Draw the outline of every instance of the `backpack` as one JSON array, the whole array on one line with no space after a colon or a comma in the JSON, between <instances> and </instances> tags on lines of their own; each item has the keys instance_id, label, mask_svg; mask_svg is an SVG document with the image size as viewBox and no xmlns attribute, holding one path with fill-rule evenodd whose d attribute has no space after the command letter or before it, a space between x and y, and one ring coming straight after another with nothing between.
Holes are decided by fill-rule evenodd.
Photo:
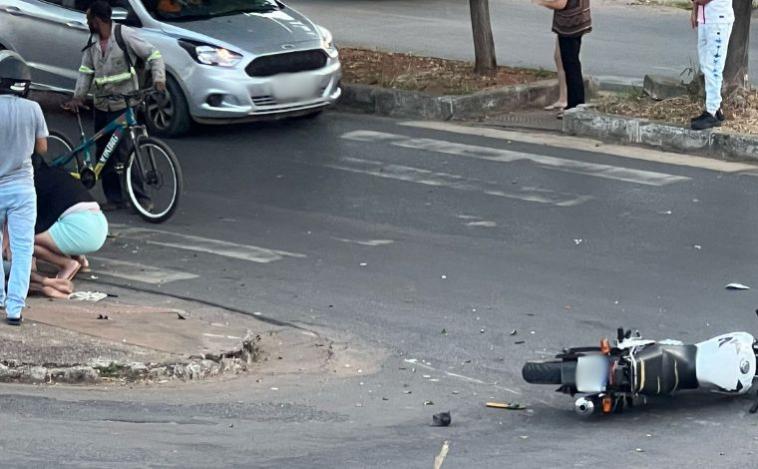
<instances>
[{"instance_id":1,"label":"backpack","mask_svg":"<svg viewBox=\"0 0 758 469\"><path fill-rule=\"evenodd\" d=\"M149 87L151 82L151 78L147 70L145 62L142 58L138 57L133 59L124 40L122 32L122 25L118 23L115 27L115 39L117 44L124 54L129 69L134 68L137 78L139 88L144 89Z\"/></svg>"}]
</instances>

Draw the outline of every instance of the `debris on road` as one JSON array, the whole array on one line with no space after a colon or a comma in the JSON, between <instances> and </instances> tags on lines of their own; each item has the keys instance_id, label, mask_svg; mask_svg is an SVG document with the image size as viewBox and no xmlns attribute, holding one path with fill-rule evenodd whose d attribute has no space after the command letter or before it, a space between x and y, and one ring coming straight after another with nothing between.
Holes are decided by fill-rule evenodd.
<instances>
[{"instance_id":1,"label":"debris on road","mask_svg":"<svg viewBox=\"0 0 758 469\"><path fill-rule=\"evenodd\" d=\"M78 291L80 292L75 292L69 295L69 300L82 301L97 302L108 297L106 293L99 292L85 291Z\"/></svg>"},{"instance_id":2,"label":"debris on road","mask_svg":"<svg viewBox=\"0 0 758 469\"><path fill-rule=\"evenodd\" d=\"M99 314L97 318L99 320L109 320L109 317L107 315Z\"/></svg>"},{"instance_id":3,"label":"debris on road","mask_svg":"<svg viewBox=\"0 0 758 469\"><path fill-rule=\"evenodd\" d=\"M449 426L451 422L451 415L449 411L447 412L443 412L433 415L433 426Z\"/></svg>"},{"instance_id":4,"label":"debris on road","mask_svg":"<svg viewBox=\"0 0 758 469\"><path fill-rule=\"evenodd\" d=\"M739 283L731 283L724 287L728 290L749 290L750 288L749 286Z\"/></svg>"},{"instance_id":5,"label":"debris on road","mask_svg":"<svg viewBox=\"0 0 758 469\"><path fill-rule=\"evenodd\" d=\"M177 319L182 320L186 320L186 317L182 315L183 314L177 312Z\"/></svg>"},{"instance_id":6,"label":"debris on road","mask_svg":"<svg viewBox=\"0 0 758 469\"><path fill-rule=\"evenodd\" d=\"M519 332L515 329L513 329L510 333L511 336L516 336L518 333Z\"/></svg>"},{"instance_id":7,"label":"debris on road","mask_svg":"<svg viewBox=\"0 0 758 469\"><path fill-rule=\"evenodd\" d=\"M702 246L697 244L692 247L696 250L702 250Z\"/></svg>"},{"instance_id":8,"label":"debris on road","mask_svg":"<svg viewBox=\"0 0 758 469\"><path fill-rule=\"evenodd\" d=\"M520 340L513 343L517 345L525 344L525 341L524 340Z\"/></svg>"},{"instance_id":9,"label":"debris on road","mask_svg":"<svg viewBox=\"0 0 758 469\"><path fill-rule=\"evenodd\" d=\"M485 407L512 410L525 410L528 408L521 404L515 403L511 403L505 402L507 403L493 402L487 402Z\"/></svg>"},{"instance_id":10,"label":"debris on road","mask_svg":"<svg viewBox=\"0 0 758 469\"><path fill-rule=\"evenodd\" d=\"M448 332L444 327L441 332L441 335L447 335L448 333Z\"/></svg>"},{"instance_id":11,"label":"debris on road","mask_svg":"<svg viewBox=\"0 0 758 469\"><path fill-rule=\"evenodd\" d=\"M434 404L434 402L430 400L426 400L424 403L424 406L433 406Z\"/></svg>"},{"instance_id":12,"label":"debris on road","mask_svg":"<svg viewBox=\"0 0 758 469\"><path fill-rule=\"evenodd\" d=\"M583 241L583 239L574 239L574 242L576 246L580 245Z\"/></svg>"}]
</instances>

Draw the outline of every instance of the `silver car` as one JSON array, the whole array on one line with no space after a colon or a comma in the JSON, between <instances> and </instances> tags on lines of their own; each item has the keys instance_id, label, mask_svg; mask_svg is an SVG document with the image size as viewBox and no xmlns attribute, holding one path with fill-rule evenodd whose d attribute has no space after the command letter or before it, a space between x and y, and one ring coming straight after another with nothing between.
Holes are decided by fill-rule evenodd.
<instances>
[{"instance_id":1,"label":"silver car","mask_svg":"<svg viewBox=\"0 0 758 469\"><path fill-rule=\"evenodd\" d=\"M178 135L188 131L192 122L213 124L299 115L315 115L340 97L341 64L331 33L277 0L110 0L115 21L138 29L143 37L159 49L166 63L170 101L166 106L147 105L146 122L152 131L166 135ZM35 88L72 93L74 88L83 48L90 37L84 12L92 0L0 0L0 48L16 51L31 67Z\"/></svg>"}]
</instances>

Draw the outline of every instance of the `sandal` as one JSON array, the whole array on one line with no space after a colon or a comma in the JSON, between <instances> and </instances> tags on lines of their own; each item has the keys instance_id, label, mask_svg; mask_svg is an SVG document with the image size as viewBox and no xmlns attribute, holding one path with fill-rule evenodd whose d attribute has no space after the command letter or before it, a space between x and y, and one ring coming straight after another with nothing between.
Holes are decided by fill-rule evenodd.
<instances>
[{"instance_id":1,"label":"sandal","mask_svg":"<svg viewBox=\"0 0 758 469\"><path fill-rule=\"evenodd\" d=\"M557 101L552 104L544 107L544 110L549 111L557 110L561 110L565 109L567 104Z\"/></svg>"}]
</instances>

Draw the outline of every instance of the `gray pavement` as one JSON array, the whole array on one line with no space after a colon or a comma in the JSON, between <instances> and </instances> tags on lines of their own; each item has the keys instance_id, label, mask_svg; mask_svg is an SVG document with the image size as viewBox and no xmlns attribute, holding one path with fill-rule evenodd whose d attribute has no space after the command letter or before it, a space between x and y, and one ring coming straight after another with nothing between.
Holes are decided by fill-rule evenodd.
<instances>
[{"instance_id":1,"label":"gray pavement","mask_svg":"<svg viewBox=\"0 0 758 469\"><path fill-rule=\"evenodd\" d=\"M519 376L524 360L545 358L569 345L593 345L622 325L641 329L646 336L696 341L731 330L758 330L754 313L758 292L728 292L723 287L732 280L757 286L758 251L754 231L758 218L756 177L727 163L686 158L681 161L641 149L630 158L604 154L605 147L588 145L592 152L554 146L556 137L538 137L533 144L499 134L486 137L463 134L460 129L430 130L370 116L328 113L315 120L199 129L187 138L170 142L181 159L188 188L176 218L162 226L145 225L128 212L109 217L123 233L98 253L99 281L221 304L261 318L330 332L337 348L353 344L358 352L335 367L307 373L264 374L196 386L87 388L0 386L3 463L6 467L69 465L80 467L431 467L445 440L451 443L445 468L599 466L652 467L674 460L721 468L753 464L755 418L746 412L751 400L692 395L658 400L627 414L585 422L573 415L572 400L549 387L526 385ZM124 261L143 265L159 283L143 283L118 267ZM515 412L484 408L487 400L522 402L531 410ZM430 427L432 413L451 409L454 423L448 428ZM50 114L51 127L72 129L72 119ZM173 272L192 274L172 281ZM510 156L492 162L493 154Z\"/></svg>"},{"instance_id":2,"label":"gray pavement","mask_svg":"<svg viewBox=\"0 0 758 469\"><path fill-rule=\"evenodd\" d=\"M364 46L454 59L473 60L473 44L467 1L456 0L291 0L287 3L333 31L338 45ZM593 31L583 39L582 58L585 72L598 76L617 76L636 79L650 73L678 76L687 68L697 64L696 34L689 26L688 12L678 8L630 5L625 1L608 0L593 2ZM504 65L538 67L554 70L553 51L555 38L551 30L551 13L545 9L523 0L490 0L492 21L499 62ZM751 40L750 68L754 79L758 70L758 34L753 34Z\"/></svg>"}]
</instances>

